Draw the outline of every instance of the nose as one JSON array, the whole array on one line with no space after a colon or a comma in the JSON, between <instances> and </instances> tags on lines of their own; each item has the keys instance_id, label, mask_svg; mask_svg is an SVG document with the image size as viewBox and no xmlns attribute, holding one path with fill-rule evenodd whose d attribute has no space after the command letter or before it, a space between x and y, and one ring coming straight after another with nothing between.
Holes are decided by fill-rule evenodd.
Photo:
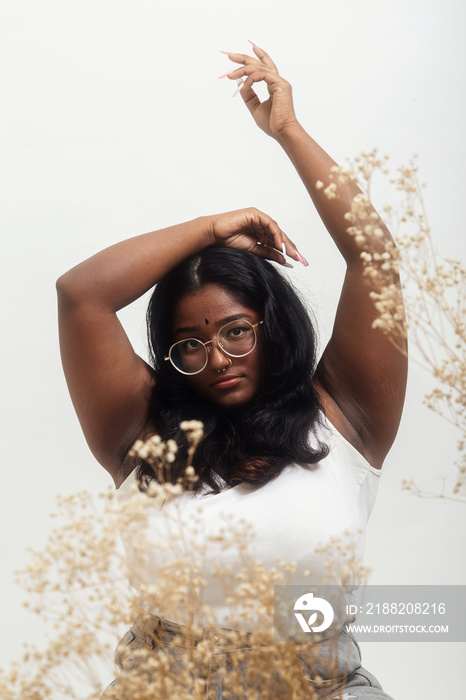
<instances>
[{"instance_id":1,"label":"nose","mask_svg":"<svg viewBox=\"0 0 466 700\"><path fill-rule=\"evenodd\" d=\"M219 372L228 367L232 366L232 361L230 357L224 353L217 343L213 342L212 344L208 346L210 365L213 369Z\"/></svg>"}]
</instances>

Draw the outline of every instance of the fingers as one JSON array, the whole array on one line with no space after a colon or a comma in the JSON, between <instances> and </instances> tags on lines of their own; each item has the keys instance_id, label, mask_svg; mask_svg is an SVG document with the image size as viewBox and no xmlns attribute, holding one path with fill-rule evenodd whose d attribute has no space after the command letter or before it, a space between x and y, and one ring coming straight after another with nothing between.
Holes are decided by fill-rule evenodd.
<instances>
[{"instance_id":1,"label":"fingers","mask_svg":"<svg viewBox=\"0 0 466 700\"><path fill-rule=\"evenodd\" d=\"M278 73L278 69L268 54L264 50L257 46L258 45L253 44L253 50L256 55L260 61L277 73Z\"/></svg>"},{"instance_id":2,"label":"fingers","mask_svg":"<svg viewBox=\"0 0 466 700\"><path fill-rule=\"evenodd\" d=\"M219 215L213 218L218 220L218 232L214 232L215 239L218 243L249 251L287 267L293 267L286 261L286 255L307 266L307 263L298 251L294 243L271 217L258 209L253 207ZM215 230L217 227L214 223Z\"/></svg>"},{"instance_id":3,"label":"fingers","mask_svg":"<svg viewBox=\"0 0 466 700\"><path fill-rule=\"evenodd\" d=\"M268 91L270 96L284 83L277 74L269 72L264 72L259 70L255 70L248 75L244 81L240 90L241 96L246 106L253 117L256 111L261 105L261 101L253 87L255 83L264 80L266 83Z\"/></svg>"},{"instance_id":4,"label":"fingers","mask_svg":"<svg viewBox=\"0 0 466 700\"><path fill-rule=\"evenodd\" d=\"M256 109L261 105L261 101L256 93L253 88L254 81L249 77L244 81L240 91L240 93L243 100L251 114L253 115Z\"/></svg>"},{"instance_id":5,"label":"fingers","mask_svg":"<svg viewBox=\"0 0 466 700\"><path fill-rule=\"evenodd\" d=\"M277 72L266 66L258 62L254 63L247 63L240 67L232 71L221 76L221 78L226 77L231 80L236 80L246 76L251 78L253 82L258 82L263 80L270 86L280 83L281 79Z\"/></svg>"},{"instance_id":6,"label":"fingers","mask_svg":"<svg viewBox=\"0 0 466 700\"><path fill-rule=\"evenodd\" d=\"M227 54L229 59L235 63L243 64L245 66L252 66L250 65L262 66L278 76L278 69L268 54L262 49L253 44L253 50L257 57L255 58L243 53L237 53L221 52ZM222 75L221 77L225 77L227 76L236 79L236 71Z\"/></svg>"},{"instance_id":7,"label":"fingers","mask_svg":"<svg viewBox=\"0 0 466 700\"><path fill-rule=\"evenodd\" d=\"M285 267L294 267L289 263L287 262L286 258L283 254L278 252L273 246L270 240L265 236L261 241L259 241L255 247L251 252L261 257L278 263Z\"/></svg>"},{"instance_id":8,"label":"fingers","mask_svg":"<svg viewBox=\"0 0 466 700\"><path fill-rule=\"evenodd\" d=\"M256 62L257 63L259 62L274 72L278 74L278 70L276 65L267 53L262 49L254 44L253 45L253 50L257 58L257 59L246 54L233 52L234 53L226 52L221 52L227 54L230 60L236 63L240 63L244 64Z\"/></svg>"},{"instance_id":9,"label":"fingers","mask_svg":"<svg viewBox=\"0 0 466 700\"><path fill-rule=\"evenodd\" d=\"M293 259L299 262L305 266L306 268L309 264L302 254L298 250L295 244L294 244L286 235L282 244L282 251L284 256L287 255Z\"/></svg>"},{"instance_id":10,"label":"fingers","mask_svg":"<svg viewBox=\"0 0 466 700\"><path fill-rule=\"evenodd\" d=\"M281 251L282 243L285 234L273 219L259 210L250 210L250 223L251 227L256 234L259 242L267 242L268 245L273 246L278 250Z\"/></svg>"},{"instance_id":11,"label":"fingers","mask_svg":"<svg viewBox=\"0 0 466 700\"><path fill-rule=\"evenodd\" d=\"M287 256L301 263L303 266L307 267L308 263L288 236L283 231L274 220L270 219L265 226L261 225L264 236L259 242L259 246L253 251L261 256L272 260L288 267L293 267L287 262L286 257ZM280 255L277 251L280 251Z\"/></svg>"},{"instance_id":12,"label":"fingers","mask_svg":"<svg viewBox=\"0 0 466 700\"><path fill-rule=\"evenodd\" d=\"M287 267L293 267L286 261L286 254L299 260L296 256L297 248L275 221L263 213L257 210L251 211L250 227L258 240L258 245L251 251L261 257L272 260Z\"/></svg>"},{"instance_id":13,"label":"fingers","mask_svg":"<svg viewBox=\"0 0 466 700\"><path fill-rule=\"evenodd\" d=\"M261 101L253 88L254 83L264 81L271 96L277 89L285 87L286 83L277 73L273 73L270 69L264 67L259 64L255 65L247 65L234 71L228 75L228 79L244 79L240 92L242 98L251 114L253 115L257 108L261 105Z\"/></svg>"},{"instance_id":14,"label":"fingers","mask_svg":"<svg viewBox=\"0 0 466 700\"><path fill-rule=\"evenodd\" d=\"M252 61L257 60L245 54L239 53L232 53L226 52L226 55L228 55L228 57L232 62L237 63L244 64L248 62L248 61Z\"/></svg>"},{"instance_id":15,"label":"fingers","mask_svg":"<svg viewBox=\"0 0 466 700\"><path fill-rule=\"evenodd\" d=\"M288 262L284 253L282 251L281 255L276 249L272 247L271 243L265 237L256 247L252 252L266 259L271 260L280 264L285 267L293 268L293 265ZM285 245L283 243L283 251Z\"/></svg>"},{"instance_id":16,"label":"fingers","mask_svg":"<svg viewBox=\"0 0 466 700\"><path fill-rule=\"evenodd\" d=\"M285 83L279 76L277 67L268 54L261 48L253 44L253 49L257 58L241 53L237 53L221 52L227 54L229 59L235 63L242 64L241 66L219 77L227 77L232 80L236 80L238 84L238 88L234 94L239 91L243 99L251 114L260 106L261 102L253 88L254 83L263 81L266 83L270 96L281 85Z\"/></svg>"},{"instance_id":17,"label":"fingers","mask_svg":"<svg viewBox=\"0 0 466 700\"><path fill-rule=\"evenodd\" d=\"M253 116L257 108L261 105L261 101L253 88L254 83L265 81L269 94L272 95L279 90L286 91L289 87L288 83L275 72L261 64L257 62L253 64L247 64L237 69L226 75L229 79L239 81L244 80L240 90L240 94L248 109Z\"/></svg>"},{"instance_id":18,"label":"fingers","mask_svg":"<svg viewBox=\"0 0 466 700\"><path fill-rule=\"evenodd\" d=\"M285 260L278 252L271 248L265 245L259 244L250 252L252 252L260 257L280 264L285 267L294 267Z\"/></svg>"}]
</instances>

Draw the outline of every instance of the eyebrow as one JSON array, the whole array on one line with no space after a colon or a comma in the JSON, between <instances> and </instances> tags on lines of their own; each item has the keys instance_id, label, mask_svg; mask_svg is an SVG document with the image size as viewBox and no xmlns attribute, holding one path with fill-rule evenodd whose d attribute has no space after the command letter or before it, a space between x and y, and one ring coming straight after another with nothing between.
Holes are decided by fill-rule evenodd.
<instances>
[{"instance_id":1,"label":"eyebrow","mask_svg":"<svg viewBox=\"0 0 466 700\"><path fill-rule=\"evenodd\" d=\"M245 318L250 319L254 318L250 314L242 313L238 313L221 319L214 324L218 328L230 322ZM174 337L181 333L189 332L195 332L202 329L201 326L186 326L175 329Z\"/></svg>"}]
</instances>

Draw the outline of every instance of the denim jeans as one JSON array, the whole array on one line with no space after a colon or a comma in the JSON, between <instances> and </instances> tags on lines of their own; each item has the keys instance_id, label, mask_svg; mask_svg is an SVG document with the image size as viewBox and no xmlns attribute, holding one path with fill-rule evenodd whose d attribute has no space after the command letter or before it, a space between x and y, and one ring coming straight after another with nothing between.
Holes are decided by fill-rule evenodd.
<instances>
[{"instance_id":1,"label":"denim jeans","mask_svg":"<svg viewBox=\"0 0 466 700\"><path fill-rule=\"evenodd\" d=\"M251 664L254 669L254 654L249 665L248 658L251 648L244 645L226 649L224 643L219 643L218 651L214 648L205 667L205 700L242 700L246 698L272 698L279 700L293 700L298 697L318 698L318 700L393 700L383 690L376 678L361 666L361 654L358 644L345 630L333 641L319 643L319 656L316 660L316 644L296 644L296 657L304 678L303 687L309 689L298 695L293 695L293 689L280 675L280 643L274 644L273 655L274 665L265 676L259 674L256 680L251 680ZM167 654L173 669L182 667L186 652L185 642L175 631L165 630L163 635L156 637L147 625L138 621L124 636L118 645L115 654L115 661L122 671L136 672L141 653L145 651L147 655ZM105 691L102 700L132 700L122 689L118 677ZM160 692L151 693L148 689L147 700L152 697L163 698ZM233 673L235 679L232 690L227 677ZM158 684L156 678L151 677L149 682ZM172 690L166 697L174 697ZM212 639L216 638L212 630ZM243 680L238 683L238 676ZM321 677L316 680L316 674Z\"/></svg>"}]
</instances>

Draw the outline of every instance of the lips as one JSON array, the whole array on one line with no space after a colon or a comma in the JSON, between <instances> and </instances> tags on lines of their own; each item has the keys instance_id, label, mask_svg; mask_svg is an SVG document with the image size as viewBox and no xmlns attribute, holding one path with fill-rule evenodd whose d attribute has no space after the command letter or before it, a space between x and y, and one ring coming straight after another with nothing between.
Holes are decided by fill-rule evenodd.
<instances>
[{"instance_id":1,"label":"lips","mask_svg":"<svg viewBox=\"0 0 466 700\"><path fill-rule=\"evenodd\" d=\"M215 389L226 389L231 388L235 386L242 380L242 376L238 375L224 375L215 381L212 385Z\"/></svg>"}]
</instances>

